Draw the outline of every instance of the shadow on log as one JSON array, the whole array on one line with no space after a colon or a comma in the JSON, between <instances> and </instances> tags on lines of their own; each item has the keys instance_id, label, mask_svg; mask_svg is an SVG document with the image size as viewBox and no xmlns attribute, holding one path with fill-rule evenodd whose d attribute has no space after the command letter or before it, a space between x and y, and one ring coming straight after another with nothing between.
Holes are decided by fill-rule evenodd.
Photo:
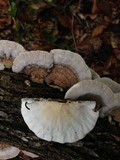
<instances>
[{"instance_id":1,"label":"shadow on log","mask_svg":"<svg viewBox=\"0 0 120 160\"><path fill-rule=\"evenodd\" d=\"M110 124L107 118L103 119L99 119L93 131L88 134L84 139L75 143L67 144L62 144L44 141L35 136L35 134L29 130L26 124L25 124L21 115L21 98L30 97L36 98L38 97L58 99L63 99L65 92L61 92L57 89L53 89L45 84L44 85L36 84L30 81L25 75L12 73L10 70L0 71L0 141L6 142L12 145L20 148L34 153L40 156L39 160L94 160L92 159L101 160L107 160L120 159L120 127L118 123Z\"/></svg>"}]
</instances>

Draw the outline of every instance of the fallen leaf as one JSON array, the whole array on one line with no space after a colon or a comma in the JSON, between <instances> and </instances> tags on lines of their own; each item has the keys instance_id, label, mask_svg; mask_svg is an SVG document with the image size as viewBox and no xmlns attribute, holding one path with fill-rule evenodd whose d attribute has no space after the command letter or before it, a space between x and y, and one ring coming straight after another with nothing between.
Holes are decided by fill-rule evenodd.
<instances>
[{"instance_id":1,"label":"fallen leaf","mask_svg":"<svg viewBox=\"0 0 120 160\"><path fill-rule=\"evenodd\" d=\"M98 0L93 0L92 13L94 14L98 12L97 1Z\"/></svg>"},{"instance_id":2,"label":"fallen leaf","mask_svg":"<svg viewBox=\"0 0 120 160\"><path fill-rule=\"evenodd\" d=\"M101 35L106 27L105 25L97 25L99 26L95 27L93 31L91 36L93 37L91 38Z\"/></svg>"},{"instance_id":3,"label":"fallen leaf","mask_svg":"<svg viewBox=\"0 0 120 160\"><path fill-rule=\"evenodd\" d=\"M111 115L115 121L120 122L120 108L116 109L111 112Z\"/></svg>"},{"instance_id":4,"label":"fallen leaf","mask_svg":"<svg viewBox=\"0 0 120 160\"><path fill-rule=\"evenodd\" d=\"M58 18L58 22L59 20L60 24L66 28L71 29L71 23L72 25L71 20L68 16L59 15L57 16Z\"/></svg>"}]
</instances>

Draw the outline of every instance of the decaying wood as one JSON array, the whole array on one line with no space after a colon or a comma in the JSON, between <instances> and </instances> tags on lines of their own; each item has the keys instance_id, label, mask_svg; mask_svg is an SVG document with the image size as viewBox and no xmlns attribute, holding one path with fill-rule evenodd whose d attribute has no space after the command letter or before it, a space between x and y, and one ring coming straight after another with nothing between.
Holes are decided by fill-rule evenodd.
<instances>
[{"instance_id":1,"label":"decaying wood","mask_svg":"<svg viewBox=\"0 0 120 160\"><path fill-rule=\"evenodd\" d=\"M21 115L20 106L21 102L21 98L30 97L38 97L63 99L65 92L66 91L62 92L57 89L51 88L45 84L44 85L32 83L25 75L12 73L11 71L7 70L4 71L0 71L0 141L3 141L18 147L22 149L30 151L39 155L41 160L43 159L54 160L77 160L75 159L82 160L91 160L95 159L99 160L114 159L120 158L120 128L118 123L114 124L114 125L109 123L107 118L103 119L99 119L95 127L92 132L87 135L84 139L78 142L70 144L62 144L44 141L36 137L34 133L28 129L27 125L25 124Z\"/></svg>"}]
</instances>

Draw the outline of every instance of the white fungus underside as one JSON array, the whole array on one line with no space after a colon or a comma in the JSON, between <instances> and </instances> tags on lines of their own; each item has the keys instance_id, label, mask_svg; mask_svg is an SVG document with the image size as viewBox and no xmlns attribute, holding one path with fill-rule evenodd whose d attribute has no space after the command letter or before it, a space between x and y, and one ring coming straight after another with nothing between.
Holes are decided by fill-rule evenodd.
<instances>
[{"instance_id":1,"label":"white fungus underside","mask_svg":"<svg viewBox=\"0 0 120 160\"><path fill-rule=\"evenodd\" d=\"M20 150L18 148L11 146L5 148L1 150L0 151L0 159L3 160L13 158L17 156L19 154Z\"/></svg>"},{"instance_id":2,"label":"white fungus underside","mask_svg":"<svg viewBox=\"0 0 120 160\"><path fill-rule=\"evenodd\" d=\"M5 40L0 40L0 57L6 57L7 58L12 57L13 59L19 54L20 54L25 51L24 47L18 43L13 41Z\"/></svg>"},{"instance_id":3,"label":"white fungus underside","mask_svg":"<svg viewBox=\"0 0 120 160\"><path fill-rule=\"evenodd\" d=\"M0 61L0 70L4 70L5 67L4 66Z\"/></svg>"},{"instance_id":4,"label":"white fungus underside","mask_svg":"<svg viewBox=\"0 0 120 160\"><path fill-rule=\"evenodd\" d=\"M32 158L38 158L39 156L33 153L29 152L25 150L22 150L23 153L28 156Z\"/></svg>"},{"instance_id":5,"label":"white fungus underside","mask_svg":"<svg viewBox=\"0 0 120 160\"><path fill-rule=\"evenodd\" d=\"M119 93L120 91L120 84L119 84L111 79L106 77L102 77L104 78L99 78L95 79L95 80L107 85L110 89L111 87L111 90L115 93Z\"/></svg>"},{"instance_id":6,"label":"white fungus underside","mask_svg":"<svg viewBox=\"0 0 120 160\"><path fill-rule=\"evenodd\" d=\"M54 54L54 63L57 64L62 64L68 66L69 66L74 69L79 79L79 80L90 79L91 79L91 73L89 68L86 64L82 57L78 54L67 50L57 49L53 49L55 50L51 50L50 53Z\"/></svg>"},{"instance_id":7,"label":"white fungus underside","mask_svg":"<svg viewBox=\"0 0 120 160\"><path fill-rule=\"evenodd\" d=\"M98 117L98 112L94 112L93 110L95 107L96 103L94 102L87 101L79 103L80 102L72 102L62 103L54 101L48 101L44 99L40 99L40 101L35 101L32 99L22 99L22 105L21 112L24 119L24 120L30 129L31 130L40 138L49 141L53 141L61 143L71 142L75 142L81 139L94 128L95 125ZM25 106L25 102L26 102L30 103L27 105L30 109L29 111Z\"/></svg>"},{"instance_id":8,"label":"white fungus underside","mask_svg":"<svg viewBox=\"0 0 120 160\"><path fill-rule=\"evenodd\" d=\"M80 97L81 96L83 96L87 94L93 94L99 97L101 97L102 100L104 104L105 105L101 107L107 107L109 104L113 99L113 95L114 95L111 89L106 85L100 82L92 80L84 80L74 85L67 91L65 95L65 99L70 99L74 100Z\"/></svg>"},{"instance_id":9,"label":"white fungus underside","mask_svg":"<svg viewBox=\"0 0 120 160\"><path fill-rule=\"evenodd\" d=\"M16 57L15 61L14 59L12 70L17 73L23 70L26 66L31 65L36 65L46 68L51 68L53 64L53 55L48 52L44 51L40 51L38 50L36 51L27 51L20 55Z\"/></svg>"},{"instance_id":10,"label":"white fungus underside","mask_svg":"<svg viewBox=\"0 0 120 160\"><path fill-rule=\"evenodd\" d=\"M111 104L107 106L109 107L105 107L101 109L100 114L101 117L104 117L108 115L114 110L118 108L120 108L120 93L115 93L113 97L113 100L109 103Z\"/></svg>"}]
</instances>

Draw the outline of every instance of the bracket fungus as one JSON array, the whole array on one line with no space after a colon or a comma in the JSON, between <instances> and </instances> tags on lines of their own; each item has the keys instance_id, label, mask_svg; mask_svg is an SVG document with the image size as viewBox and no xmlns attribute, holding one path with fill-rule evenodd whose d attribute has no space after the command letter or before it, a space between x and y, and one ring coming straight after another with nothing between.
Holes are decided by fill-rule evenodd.
<instances>
[{"instance_id":1,"label":"bracket fungus","mask_svg":"<svg viewBox=\"0 0 120 160\"><path fill-rule=\"evenodd\" d=\"M13 60L20 54L25 51L24 47L18 43L13 41L5 40L0 40L0 70L4 70L4 68L11 68L13 63Z\"/></svg>"},{"instance_id":2,"label":"bracket fungus","mask_svg":"<svg viewBox=\"0 0 120 160\"><path fill-rule=\"evenodd\" d=\"M81 80L87 79L91 79L91 73L89 68L86 64L82 57L78 54L67 50L58 49L54 49L49 52L52 54L53 54L54 60L54 64L55 64L52 69L52 71L48 76L46 80L47 84L54 86L58 86L62 88L69 88L74 84L80 81Z\"/></svg>"},{"instance_id":3,"label":"bracket fungus","mask_svg":"<svg viewBox=\"0 0 120 160\"><path fill-rule=\"evenodd\" d=\"M43 83L45 81L48 85L59 88L60 89L66 88L70 88L73 85L81 80L86 79L91 79L91 73L89 68L85 63L82 57L76 53L66 50L55 49L50 51L50 53L43 51L28 51L24 52L24 54L17 56L13 63L13 67L12 68L13 72L17 72L17 73L22 71L26 74L30 76L31 76L32 81L39 83Z\"/></svg>"},{"instance_id":4,"label":"bracket fungus","mask_svg":"<svg viewBox=\"0 0 120 160\"><path fill-rule=\"evenodd\" d=\"M99 112L95 112L94 109L96 105L96 102L92 101L88 101L82 102L78 101L56 100L45 99L41 98L37 99L27 98L23 98L22 101L21 107L21 111L23 118L25 122L28 126L30 130L31 130L40 138L48 141L52 141L61 143L65 143L69 142L70 143L75 142L85 137L85 135L91 131L94 127L98 118L99 114Z\"/></svg>"},{"instance_id":5,"label":"bracket fungus","mask_svg":"<svg viewBox=\"0 0 120 160\"><path fill-rule=\"evenodd\" d=\"M0 142L0 159L3 160L10 159L15 157L19 154L20 150L17 148L9 145L3 142Z\"/></svg>"},{"instance_id":6,"label":"bracket fungus","mask_svg":"<svg viewBox=\"0 0 120 160\"><path fill-rule=\"evenodd\" d=\"M13 72L19 73L17 72L22 72L32 77L30 78L35 82L39 83L43 83L43 82L45 78L48 74L49 70L53 65L53 55L48 52L44 51L41 51L37 50L38 51L27 51L20 55L16 57L16 58L13 63L13 64L12 68Z\"/></svg>"},{"instance_id":7,"label":"bracket fungus","mask_svg":"<svg viewBox=\"0 0 120 160\"><path fill-rule=\"evenodd\" d=\"M38 158L39 156L33 153L29 152L25 150L22 150L22 154L23 153L28 156L32 158Z\"/></svg>"},{"instance_id":8,"label":"bracket fungus","mask_svg":"<svg viewBox=\"0 0 120 160\"><path fill-rule=\"evenodd\" d=\"M95 79L95 80L105 84L110 88L111 88L111 90L115 93L119 93L120 91L120 84L119 84L111 79L106 77L101 77L103 78L99 78Z\"/></svg>"},{"instance_id":9,"label":"bracket fungus","mask_svg":"<svg viewBox=\"0 0 120 160\"><path fill-rule=\"evenodd\" d=\"M65 95L65 99L71 99L75 100L76 99L93 100L97 102L97 105L95 106L102 108L102 107L106 108L108 107L110 102L113 101L114 97L114 94L110 88L106 85L100 82L93 80L84 80L74 85L67 91ZM97 107L96 109L98 109Z\"/></svg>"}]
</instances>

